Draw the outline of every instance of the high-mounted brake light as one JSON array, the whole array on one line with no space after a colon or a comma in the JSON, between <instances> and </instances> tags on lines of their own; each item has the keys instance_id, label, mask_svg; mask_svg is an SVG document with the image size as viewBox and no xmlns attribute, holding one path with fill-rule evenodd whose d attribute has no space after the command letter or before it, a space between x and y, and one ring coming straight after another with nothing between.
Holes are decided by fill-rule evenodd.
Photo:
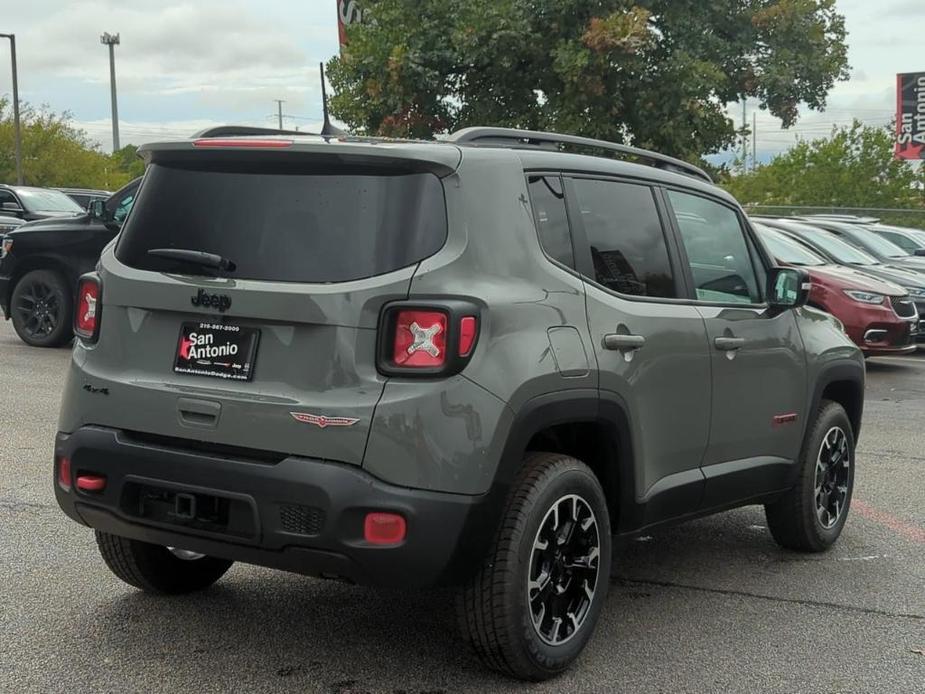
<instances>
[{"instance_id":1,"label":"high-mounted brake light","mask_svg":"<svg viewBox=\"0 0 925 694\"><path fill-rule=\"evenodd\" d=\"M202 148L286 148L292 146L293 140L269 139L252 139L202 138L194 141L192 146Z\"/></svg>"},{"instance_id":2,"label":"high-mounted brake light","mask_svg":"<svg viewBox=\"0 0 925 694\"><path fill-rule=\"evenodd\" d=\"M396 314L393 360L395 365L403 367L433 368L443 366L446 360L447 326L447 314L438 311L402 310Z\"/></svg>"},{"instance_id":3,"label":"high-mounted brake light","mask_svg":"<svg viewBox=\"0 0 925 694\"><path fill-rule=\"evenodd\" d=\"M82 339L86 341L95 341L98 335L101 307L101 285L96 275L88 275L80 278L78 285L76 311L74 322L74 332Z\"/></svg>"}]
</instances>

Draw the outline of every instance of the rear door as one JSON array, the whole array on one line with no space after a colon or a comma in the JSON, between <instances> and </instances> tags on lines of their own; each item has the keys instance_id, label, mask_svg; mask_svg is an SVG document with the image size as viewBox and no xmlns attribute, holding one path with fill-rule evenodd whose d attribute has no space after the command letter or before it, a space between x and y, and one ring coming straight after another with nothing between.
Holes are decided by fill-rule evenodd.
<instances>
[{"instance_id":1,"label":"rear door","mask_svg":"<svg viewBox=\"0 0 925 694\"><path fill-rule=\"evenodd\" d=\"M203 156L176 163L152 163L114 251L104 254L101 338L92 357L94 371L114 377L113 397L99 401L97 407L111 406L106 422L143 436L171 437L356 463L362 460L371 418L385 381L376 370L377 321L384 302L405 298L417 262L437 251L446 240L446 213L441 181L432 173L317 164L293 155L283 159L237 161L225 151L220 159ZM152 249L193 250L219 255L234 264L234 270L223 271L149 253Z\"/></svg>"},{"instance_id":2,"label":"rear door","mask_svg":"<svg viewBox=\"0 0 925 694\"><path fill-rule=\"evenodd\" d=\"M705 320L711 354L713 399L709 443L702 467L706 478L705 508L781 488L798 450L806 416L807 388L804 350L793 311L772 312L764 300L765 262L737 209L718 199L685 190L667 190L681 244L696 307Z\"/></svg>"},{"instance_id":3,"label":"rear door","mask_svg":"<svg viewBox=\"0 0 925 694\"><path fill-rule=\"evenodd\" d=\"M659 190L637 182L589 178L570 178L572 218L578 252L576 264L586 279L587 319L599 369L601 399L621 402L630 420L633 454L636 517L627 517L634 509L624 508L623 526L637 527L695 510L700 504L704 480L699 466L707 443L711 395L710 358L703 317L683 298L686 292L673 240L667 233Z\"/></svg>"}]
</instances>

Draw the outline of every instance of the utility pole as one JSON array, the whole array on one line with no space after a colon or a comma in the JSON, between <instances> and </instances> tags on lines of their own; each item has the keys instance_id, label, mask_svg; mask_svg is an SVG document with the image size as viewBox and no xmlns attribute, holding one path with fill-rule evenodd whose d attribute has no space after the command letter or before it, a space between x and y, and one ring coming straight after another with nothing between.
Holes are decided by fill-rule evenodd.
<instances>
[{"instance_id":1,"label":"utility pole","mask_svg":"<svg viewBox=\"0 0 925 694\"><path fill-rule=\"evenodd\" d=\"M757 160L757 113L756 110L753 114L752 143L752 169L753 171L757 170L758 163Z\"/></svg>"},{"instance_id":2,"label":"utility pole","mask_svg":"<svg viewBox=\"0 0 925 694\"><path fill-rule=\"evenodd\" d=\"M114 46L120 44L120 34L111 34L107 32L102 34L100 38L101 44L108 46L109 50L110 71L111 93L112 125L113 135L113 152L120 150L117 101L115 69L114 56Z\"/></svg>"},{"instance_id":3,"label":"utility pole","mask_svg":"<svg viewBox=\"0 0 925 694\"><path fill-rule=\"evenodd\" d=\"M282 105L286 101L277 99L273 100L278 104L278 129L283 131L283 118Z\"/></svg>"},{"instance_id":4,"label":"utility pole","mask_svg":"<svg viewBox=\"0 0 925 694\"><path fill-rule=\"evenodd\" d=\"M743 173L748 173L748 163L747 154L748 144L747 121L747 99L743 97L742 110L742 161Z\"/></svg>"},{"instance_id":5,"label":"utility pole","mask_svg":"<svg viewBox=\"0 0 925 694\"><path fill-rule=\"evenodd\" d=\"M0 34L0 37L4 37L10 39L11 53L12 77L13 107L14 121L15 156L17 181L17 185L23 185L24 181L22 163L22 150L20 116L18 90L18 84L16 55L15 34Z\"/></svg>"}]
</instances>

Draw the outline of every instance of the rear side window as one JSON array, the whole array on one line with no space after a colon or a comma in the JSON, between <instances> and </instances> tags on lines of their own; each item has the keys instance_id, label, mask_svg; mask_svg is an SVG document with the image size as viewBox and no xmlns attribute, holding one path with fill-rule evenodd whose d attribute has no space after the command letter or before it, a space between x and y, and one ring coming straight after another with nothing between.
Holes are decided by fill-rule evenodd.
<instances>
[{"instance_id":1,"label":"rear side window","mask_svg":"<svg viewBox=\"0 0 925 694\"><path fill-rule=\"evenodd\" d=\"M677 297L675 283L667 249L666 240L652 189L648 186L601 180L575 179L575 191L582 221L590 248L596 281L609 289L627 295L647 297Z\"/></svg>"},{"instance_id":2,"label":"rear side window","mask_svg":"<svg viewBox=\"0 0 925 694\"><path fill-rule=\"evenodd\" d=\"M540 241L546 253L552 258L569 267L574 267L574 256L566 208L564 192L561 179L557 176L530 176L529 181L529 189L536 224Z\"/></svg>"},{"instance_id":3,"label":"rear side window","mask_svg":"<svg viewBox=\"0 0 925 694\"><path fill-rule=\"evenodd\" d=\"M236 263L231 278L294 282L323 283L348 281L379 275L413 264L437 252L445 242L447 234L446 209L442 184L436 176L426 173L364 174L285 170L200 170L176 166L150 165L132 214L123 229L116 256L127 265L144 270L190 274L208 273L198 267L148 255L147 250L162 248L186 249L218 254Z\"/></svg>"}]
</instances>

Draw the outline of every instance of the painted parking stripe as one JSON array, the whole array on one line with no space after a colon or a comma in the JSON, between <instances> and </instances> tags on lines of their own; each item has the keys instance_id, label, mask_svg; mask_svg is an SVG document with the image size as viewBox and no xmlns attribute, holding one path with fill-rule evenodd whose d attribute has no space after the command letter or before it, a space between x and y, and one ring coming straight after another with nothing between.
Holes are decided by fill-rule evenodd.
<instances>
[{"instance_id":1,"label":"painted parking stripe","mask_svg":"<svg viewBox=\"0 0 925 694\"><path fill-rule=\"evenodd\" d=\"M908 540L921 544L925 544L925 530L921 527L908 523L888 513L875 508L863 501L852 499L850 508L867 519L878 523L888 528Z\"/></svg>"}]
</instances>

